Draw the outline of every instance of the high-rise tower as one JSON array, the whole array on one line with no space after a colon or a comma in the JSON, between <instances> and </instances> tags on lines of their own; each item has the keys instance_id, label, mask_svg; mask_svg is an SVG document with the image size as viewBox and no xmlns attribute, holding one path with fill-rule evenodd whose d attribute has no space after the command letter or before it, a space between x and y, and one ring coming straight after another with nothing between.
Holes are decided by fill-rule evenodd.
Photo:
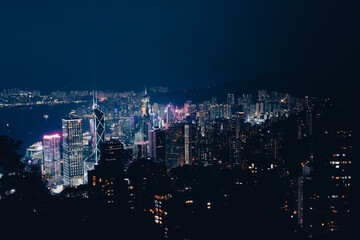
<instances>
[{"instance_id":1,"label":"high-rise tower","mask_svg":"<svg viewBox=\"0 0 360 240\"><path fill-rule=\"evenodd\" d=\"M150 122L149 124L150 119L149 106L149 102L150 98L147 94L146 87L145 90L144 95L141 101L141 112L138 131L137 134L138 137L137 137L136 141L147 141L148 139L148 134L149 128Z\"/></svg>"},{"instance_id":2,"label":"high-rise tower","mask_svg":"<svg viewBox=\"0 0 360 240\"><path fill-rule=\"evenodd\" d=\"M165 140L166 152L165 159L167 168L169 169L184 165L185 161L185 144L184 123L173 123L171 124L165 124Z\"/></svg>"},{"instance_id":3,"label":"high-rise tower","mask_svg":"<svg viewBox=\"0 0 360 240\"><path fill-rule=\"evenodd\" d=\"M157 129L149 131L149 146L150 152L149 156L158 162L165 162L165 131L164 131L160 129Z\"/></svg>"},{"instance_id":4,"label":"high-rise tower","mask_svg":"<svg viewBox=\"0 0 360 240\"><path fill-rule=\"evenodd\" d=\"M84 168L83 147L82 124L82 119L74 118L70 118L66 119L62 119L63 143L63 149L64 171L64 185L67 186L75 187L84 183Z\"/></svg>"},{"instance_id":5,"label":"high-rise tower","mask_svg":"<svg viewBox=\"0 0 360 240\"><path fill-rule=\"evenodd\" d=\"M101 144L104 142L105 138L105 120L104 113L102 112L98 109L97 100L97 96L95 96L95 101L93 101L93 112L94 132L94 145L95 143L94 149L95 161L95 165L97 165L100 160L101 156Z\"/></svg>"},{"instance_id":6,"label":"high-rise tower","mask_svg":"<svg viewBox=\"0 0 360 240\"><path fill-rule=\"evenodd\" d=\"M127 198L127 185L124 179L124 173L123 156L124 148L122 143L117 141L109 141L101 144L101 160L98 165L95 166L94 170L89 171L88 179L89 187L89 198L101 204L112 205L116 205L120 207L124 207L127 206L128 199Z\"/></svg>"},{"instance_id":7,"label":"high-rise tower","mask_svg":"<svg viewBox=\"0 0 360 240\"><path fill-rule=\"evenodd\" d=\"M61 168L60 145L60 135L58 134L53 134L51 135L44 135L43 138L43 174L45 178L46 182L46 185L50 188L56 187L56 186L61 184L62 183L61 176Z\"/></svg>"},{"instance_id":8,"label":"high-rise tower","mask_svg":"<svg viewBox=\"0 0 360 240\"><path fill-rule=\"evenodd\" d=\"M146 119L148 119L150 117L149 112L149 104L150 98L147 94L147 91L145 86L145 89L144 96L141 101L142 102L141 111L141 118Z\"/></svg>"}]
</instances>

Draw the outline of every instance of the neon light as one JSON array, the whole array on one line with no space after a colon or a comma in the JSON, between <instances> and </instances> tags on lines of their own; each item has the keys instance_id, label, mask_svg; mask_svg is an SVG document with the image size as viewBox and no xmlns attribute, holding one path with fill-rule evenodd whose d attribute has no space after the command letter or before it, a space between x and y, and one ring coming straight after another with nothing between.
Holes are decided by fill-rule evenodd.
<instances>
[{"instance_id":1,"label":"neon light","mask_svg":"<svg viewBox=\"0 0 360 240\"><path fill-rule=\"evenodd\" d=\"M51 135L45 135L44 134L43 139L49 139L60 138L60 135L58 134L55 134Z\"/></svg>"}]
</instances>

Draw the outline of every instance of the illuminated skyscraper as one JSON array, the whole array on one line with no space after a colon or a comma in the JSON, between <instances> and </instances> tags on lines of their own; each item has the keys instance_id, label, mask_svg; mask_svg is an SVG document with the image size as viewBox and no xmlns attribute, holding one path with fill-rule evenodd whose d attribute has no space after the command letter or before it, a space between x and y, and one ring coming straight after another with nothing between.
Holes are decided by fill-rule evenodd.
<instances>
[{"instance_id":1,"label":"illuminated skyscraper","mask_svg":"<svg viewBox=\"0 0 360 240\"><path fill-rule=\"evenodd\" d=\"M49 188L53 188L57 186L58 185L62 184L61 175L61 168L60 145L60 135L58 134L55 134L51 135L44 135L43 138L43 175L46 181L46 183Z\"/></svg>"},{"instance_id":2,"label":"illuminated skyscraper","mask_svg":"<svg viewBox=\"0 0 360 240\"><path fill-rule=\"evenodd\" d=\"M185 162L183 163L192 165L192 151L191 147L192 133L192 125L190 124L185 124L184 127L184 138L185 156L184 158Z\"/></svg>"},{"instance_id":3,"label":"illuminated skyscraper","mask_svg":"<svg viewBox=\"0 0 360 240\"><path fill-rule=\"evenodd\" d=\"M314 121L314 134L310 134L303 121L301 128L307 130L300 132L302 139L312 139L314 142L311 146L314 150L313 154L302 164L303 168L303 174L298 179L297 203L298 223L309 236L319 236L323 234L328 234L332 232L342 232L347 231L352 224L353 205L354 203L351 199L353 195L353 164L355 157L353 150L354 139L353 138L353 131L345 126L338 124L337 119L333 118L324 118L322 122ZM309 118L306 113L303 118Z\"/></svg>"},{"instance_id":4,"label":"illuminated skyscraper","mask_svg":"<svg viewBox=\"0 0 360 240\"><path fill-rule=\"evenodd\" d=\"M105 138L105 120L104 113L99 110L99 107L97 103L97 92L93 92L93 116L90 122L91 133L93 134L93 155L94 155L93 159L95 159L95 165L97 165L100 160L101 156L101 150L100 152L101 144L104 142Z\"/></svg>"},{"instance_id":5,"label":"illuminated skyscraper","mask_svg":"<svg viewBox=\"0 0 360 240\"><path fill-rule=\"evenodd\" d=\"M87 178L88 171L94 169L95 163L96 165L95 158L95 145L94 140L95 142L94 135L94 127L88 134L88 132L83 134L83 147L84 167L84 184L87 184L87 182L88 176ZM93 123L93 119L91 119L89 124Z\"/></svg>"},{"instance_id":6,"label":"illuminated skyscraper","mask_svg":"<svg viewBox=\"0 0 360 240\"><path fill-rule=\"evenodd\" d=\"M64 186L70 186L75 187L84 183L84 168L83 147L82 124L82 119L72 118L68 119L62 119L63 143L63 149L64 171Z\"/></svg>"},{"instance_id":7,"label":"illuminated skyscraper","mask_svg":"<svg viewBox=\"0 0 360 240\"><path fill-rule=\"evenodd\" d=\"M231 152L231 144L230 146L231 132L230 121L227 119L215 119L212 128L213 133L212 137L213 145L213 159L215 163L226 164L231 164L231 158L230 160Z\"/></svg>"},{"instance_id":8,"label":"illuminated skyscraper","mask_svg":"<svg viewBox=\"0 0 360 240\"><path fill-rule=\"evenodd\" d=\"M149 124L150 119L149 104L150 97L147 94L146 88L145 87L145 92L143 97L141 101L141 114L138 127L138 130L136 134L136 140L134 141L146 141L148 140L148 136L149 126L151 126L150 122Z\"/></svg>"},{"instance_id":9,"label":"illuminated skyscraper","mask_svg":"<svg viewBox=\"0 0 360 240\"><path fill-rule=\"evenodd\" d=\"M353 182L352 178L354 173L352 164L356 156L353 151L353 144L354 142L352 130L346 129L332 129L323 132L322 136L326 142L321 156L328 161L324 164L322 178L322 187L327 190L324 191L327 202L325 205L327 209L328 224L327 228L329 232L347 229L346 228L348 223L353 212L352 191Z\"/></svg>"},{"instance_id":10,"label":"illuminated skyscraper","mask_svg":"<svg viewBox=\"0 0 360 240\"><path fill-rule=\"evenodd\" d=\"M155 195L154 198L154 212L153 210L154 219L155 223L159 225L163 231L165 236L163 237L168 238L169 231L170 225L169 227L168 214L169 202L170 202L172 198L172 194L167 194L163 195Z\"/></svg>"},{"instance_id":11,"label":"illuminated skyscraper","mask_svg":"<svg viewBox=\"0 0 360 240\"><path fill-rule=\"evenodd\" d=\"M147 94L147 91L145 87L145 89L144 96L141 101L142 102L141 111L141 118L148 119L149 117L149 104L150 98Z\"/></svg>"},{"instance_id":12,"label":"illuminated skyscraper","mask_svg":"<svg viewBox=\"0 0 360 240\"><path fill-rule=\"evenodd\" d=\"M241 159L240 158L241 139L240 136L241 123L243 120L243 112L237 112L236 114L232 115L230 120L231 128L231 137L230 141L231 149L231 164L236 164L234 165L240 164Z\"/></svg>"},{"instance_id":13,"label":"illuminated skyscraper","mask_svg":"<svg viewBox=\"0 0 360 240\"><path fill-rule=\"evenodd\" d=\"M191 101L186 101L188 102L184 103L184 112L185 116L190 116L191 114Z\"/></svg>"},{"instance_id":14,"label":"illuminated skyscraper","mask_svg":"<svg viewBox=\"0 0 360 240\"><path fill-rule=\"evenodd\" d=\"M94 147L95 155L95 164L97 165L99 161L101 158L101 144L104 142L105 138L105 126L104 113L99 110L100 109L94 108L94 112L93 116L94 126L95 127L94 131L95 149Z\"/></svg>"}]
</instances>

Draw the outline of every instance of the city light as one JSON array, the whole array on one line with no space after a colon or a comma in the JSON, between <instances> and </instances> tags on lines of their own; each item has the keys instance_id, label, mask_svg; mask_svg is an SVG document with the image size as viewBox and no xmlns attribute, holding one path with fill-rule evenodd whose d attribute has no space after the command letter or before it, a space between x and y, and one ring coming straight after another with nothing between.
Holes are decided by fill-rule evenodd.
<instances>
[{"instance_id":1,"label":"city light","mask_svg":"<svg viewBox=\"0 0 360 240\"><path fill-rule=\"evenodd\" d=\"M87 240L122 239L197 240L265 239L290 240L351 239L358 235L357 170L358 153L356 131L360 122L357 112L359 100L359 29L360 15L354 4L343 1L210 1L206 0L188 1L53 1L34 0L30 1L2 1L0 11L0 153L0 239L82 239Z\"/></svg>"},{"instance_id":2,"label":"city light","mask_svg":"<svg viewBox=\"0 0 360 240\"><path fill-rule=\"evenodd\" d=\"M50 135L45 135L44 134L43 139L49 139L60 138L60 135L58 134L54 134Z\"/></svg>"}]
</instances>

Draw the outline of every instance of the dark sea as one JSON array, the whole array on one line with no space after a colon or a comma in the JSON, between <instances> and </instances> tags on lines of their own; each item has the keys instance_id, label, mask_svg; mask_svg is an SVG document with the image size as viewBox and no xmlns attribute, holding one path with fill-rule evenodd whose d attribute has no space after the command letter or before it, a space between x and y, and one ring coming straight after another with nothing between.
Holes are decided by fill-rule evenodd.
<instances>
[{"instance_id":1,"label":"dark sea","mask_svg":"<svg viewBox=\"0 0 360 240\"><path fill-rule=\"evenodd\" d=\"M78 106L75 102L70 104L47 105L22 107L6 108L0 108L0 135L7 135L16 140L21 140L23 143L19 152L20 155L25 155L26 148L36 142L41 141L44 134L61 133L62 118L68 117L71 110L75 110ZM84 121L84 131L88 127L87 121ZM43 117L48 114L48 118Z\"/></svg>"}]
</instances>

